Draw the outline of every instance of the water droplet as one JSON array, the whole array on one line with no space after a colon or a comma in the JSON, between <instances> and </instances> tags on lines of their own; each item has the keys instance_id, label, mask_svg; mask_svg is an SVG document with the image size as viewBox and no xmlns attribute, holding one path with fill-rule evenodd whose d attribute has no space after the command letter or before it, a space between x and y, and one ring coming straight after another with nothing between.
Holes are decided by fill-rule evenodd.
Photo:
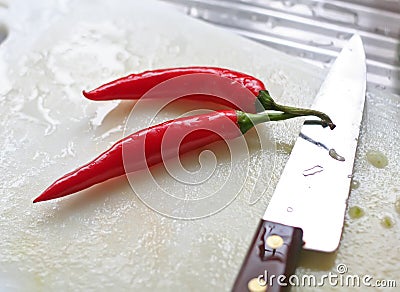
<instances>
[{"instance_id":1,"label":"water droplet","mask_svg":"<svg viewBox=\"0 0 400 292\"><path fill-rule=\"evenodd\" d=\"M282 1L282 4L286 7L292 7L296 4L292 1L290 0L286 0Z\"/></svg>"},{"instance_id":2,"label":"water droplet","mask_svg":"<svg viewBox=\"0 0 400 292\"><path fill-rule=\"evenodd\" d=\"M291 207L287 207L287 212L293 212L293 208Z\"/></svg>"},{"instance_id":3,"label":"water droplet","mask_svg":"<svg viewBox=\"0 0 400 292\"><path fill-rule=\"evenodd\" d=\"M187 10L187 14L194 17L198 17L199 16L199 12L197 8L193 7L191 7Z\"/></svg>"},{"instance_id":4,"label":"water droplet","mask_svg":"<svg viewBox=\"0 0 400 292\"><path fill-rule=\"evenodd\" d=\"M360 184L361 183L357 180L352 180L351 183L351 189L354 190L359 188Z\"/></svg>"},{"instance_id":5,"label":"water droplet","mask_svg":"<svg viewBox=\"0 0 400 292\"><path fill-rule=\"evenodd\" d=\"M267 28L269 29L273 29L276 25L276 20L275 20L271 18L270 17L266 23Z\"/></svg>"},{"instance_id":6,"label":"water droplet","mask_svg":"<svg viewBox=\"0 0 400 292\"><path fill-rule=\"evenodd\" d=\"M377 84L376 86L375 84L375 88L383 90L387 89L385 88L387 87L381 84Z\"/></svg>"},{"instance_id":7,"label":"water droplet","mask_svg":"<svg viewBox=\"0 0 400 292\"><path fill-rule=\"evenodd\" d=\"M320 47L326 47L333 46L334 44L332 40L326 39L324 40L320 39L316 39L318 40L313 40L309 41L309 44L313 46Z\"/></svg>"},{"instance_id":8,"label":"water droplet","mask_svg":"<svg viewBox=\"0 0 400 292\"><path fill-rule=\"evenodd\" d=\"M375 30L376 33L386 35L384 36L388 36L389 35L391 31L389 27L386 25L383 27L376 27Z\"/></svg>"},{"instance_id":9,"label":"water droplet","mask_svg":"<svg viewBox=\"0 0 400 292\"><path fill-rule=\"evenodd\" d=\"M95 113L93 118L91 118L90 122L92 125L92 126L96 127L100 126L107 115L118 106L119 102L118 101L116 102L111 102L107 104L104 104L98 107Z\"/></svg>"},{"instance_id":10,"label":"water droplet","mask_svg":"<svg viewBox=\"0 0 400 292\"><path fill-rule=\"evenodd\" d=\"M377 168L383 168L387 166L388 164L388 160L386 156L382 153L379 151L375 150L371 150L367 152L366 157L368 162L372 165Z\"/></svg>"},{"instance_id":11,"label":"water droplet","mask_svg":"<svg viewBox=\"0 0 400 292\"><path fill-rule=\"evenodd\" d=\"M358 219L364 216L365 214L364 210L358 206L354 206L349 208L349 214L350 218L354 219Z\"/></svg>"},{"instance_id":12,"label":"water droplet","mask_svg":"<svg viewBox=\"0 0 400 292\"><path fill-rule=\"evenodd\" d=\"M116 55L116 58L117 60L123 62L121 61L125 61L126 57L125 56L122 52L118 52Z\"/></svg>"},{"instance_id":13,"label":"water droplet","mask_svg":"<svg viewBox=\"0 0 400 292\"><path fill-rule=\"evenodd\" d=\"M333 158L339 161L345 161L345 158L337 153L335 149L330 149L329 151L329 155Z\"/></svg>"},{"instance_id":14,"label":"water droplet","mask_svg":"<svg viewBox=\"0 0 400 292\"><path fill-rule=\"evenodd\" d=\"M348 33L340 32L338 33L337 33L336 37L341 40L344 40L349 39L349 35Z\"/></svg>"},{"instance_id":15,"label":"water droplet","mask_svg":"<svg viewBox=\"0 0 400 292\"><path fill-rule=\"evenodd\" d=\"M327 20L332 20L348 24L357 24L358 22L358 15L355 11L341 7L337 5L326 3L325 3L321 5L321 9L317 11L319 17L320 17Z\"/></svg>"},{"instance_id":16,"label":"water droplet","mask_svg":"<svg viewBox=\"0 0 400 292\"><path fill-rule=\"evenodd\" d=\"M176 46L172 46L168 48L168 52L174 55L178 55L180 52L180 48L177 44Z\"/></svg>"}]
</instances>

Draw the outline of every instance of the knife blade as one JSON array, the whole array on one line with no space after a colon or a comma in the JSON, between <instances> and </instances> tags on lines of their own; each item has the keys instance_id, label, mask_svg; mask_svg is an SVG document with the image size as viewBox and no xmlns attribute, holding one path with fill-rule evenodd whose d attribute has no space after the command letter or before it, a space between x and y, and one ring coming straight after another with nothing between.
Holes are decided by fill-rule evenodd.
<instances>
[{"instance_id":1,"label":"knife blade","mask_svg":"<svg viewBox=\"0 0 400 292\"><path fill-rule=\"evenodd\" d=\"M308 125L303 126L264 215L259 224L257 230L235 282L232 291L281 291L287 289L287 280L295 271L297 259L302 248L329 253L335 251L339 245L350 186L355 155L365 101L366 81L366 71L365 54L361 38L356 33L344 47L332 66L315 99L311 108L325 112L330 116L337 126L332 132L320 127Z\"/></svg>"}]
</instances>

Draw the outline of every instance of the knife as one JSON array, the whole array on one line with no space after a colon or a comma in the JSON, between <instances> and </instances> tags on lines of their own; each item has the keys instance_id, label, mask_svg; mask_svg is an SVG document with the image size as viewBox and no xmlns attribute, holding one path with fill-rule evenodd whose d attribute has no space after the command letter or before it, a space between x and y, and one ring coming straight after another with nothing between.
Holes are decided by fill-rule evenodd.
<instances>
[{"instance_id":1,"label":"knife","mask_svg":"<svg viewBox=\"0 0 400 292\"><path fill-rule=\"evenodd\" d=\"M366 69L364 48L360 36L356 33L344 47L332 66L315 99L312 108L328 113L337 126L332 132L317 126L304 125L294 147L266 211L258 226L257 230L235 282L232 291L266 291L271 292L291 289L288 283L289 277L294 274L298 257L302 248L329 253L335 251L339 245L352 175L354 161L364 105L366 86Z\"/></svg>"}]
</instances>

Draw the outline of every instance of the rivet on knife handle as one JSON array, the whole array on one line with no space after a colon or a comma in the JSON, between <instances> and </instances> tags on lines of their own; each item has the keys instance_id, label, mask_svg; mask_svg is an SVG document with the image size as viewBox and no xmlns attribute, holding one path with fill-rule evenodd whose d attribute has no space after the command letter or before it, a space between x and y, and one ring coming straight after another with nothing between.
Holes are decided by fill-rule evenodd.
<instances>
[{"instance_id":1,"label":"rivet on knife handle","mask_svg":"<svg viewBox=\"0 0 400 292\"><path fill-rule=\"evenodd\" d=\"M261 220L241 268L232 289L233 292L241 292L248 291L252 292L265 291L269 292L284 291L288 291L290 287L287 283L288 278L295 272L297 260L303 244L302 238L303 232L300 228L288 226L268 221Z\"/></svg>"}]
</instances>

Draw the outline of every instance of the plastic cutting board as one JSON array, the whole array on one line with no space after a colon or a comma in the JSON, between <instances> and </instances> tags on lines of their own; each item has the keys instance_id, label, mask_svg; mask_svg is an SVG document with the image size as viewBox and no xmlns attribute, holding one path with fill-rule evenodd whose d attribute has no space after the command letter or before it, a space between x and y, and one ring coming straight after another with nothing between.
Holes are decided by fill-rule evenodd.
<instances>
[{"instance_id":1,"label":"plastic cutting board","mask_svg":"<svg viewBox=\"0 0 400 292\"><path fill-rule=\"evenodd\" d=\"M150 104L137 111L132 102L93 102L85 99L80 92L121 76L153 68L196 65L222 66L250 73L265 81L274 97L282 103L305 106L310 104L326 72L286 55L214 27L183 16L164 4L150 1L10 1L0 3L0 30L7 35L0 49L0 291L185 291L229 291L242 261L258 221L264 211L300 128L301 120L267 124L258 128L268 147L262 150L255 131L247 135L248 152L240 149L232 160L226 146L220 144L210 147L216 155L193 153L182 158L183 164L190 171L216 171L204 187L178 186L161 165L152 170L162 190L183 195L191 199L205 196L222 185L229 173L246 174L246 179L237 192L237 184L228 182L225 194L235 199L215 214L196 220L179 220L158 213L142 202L142 196L135 194L125 178L118 178L64 199L33 205L32 200L57 178L92 159L125 135L148 125L147 113L152 110ZM365 215L358 219L346 215L345 229L339 251L332 255L304 252L297 273L319 276L336 271L337 264L344 263L351 274L370 275L377 279L399 279L400 260L399 169L399 99L371 91L367 98L367 105L354 174L354 187L348 205L361 207ZM161 112L152 123L172 118L199 107L193 104L175 105ZM380 170L367 161L366 154L373 149L387 156L388 165ZM133 179L145 194L161 198L161 193L151 188L151 183L139 175ZM293 291L314 291L313 287L299 287ZM136 113L136 122L129 124L131 111ZM207 212L212 213L213 201L211 196ZM320 289L333 289L328 285Z\"/></svg>"}]
</instances>

